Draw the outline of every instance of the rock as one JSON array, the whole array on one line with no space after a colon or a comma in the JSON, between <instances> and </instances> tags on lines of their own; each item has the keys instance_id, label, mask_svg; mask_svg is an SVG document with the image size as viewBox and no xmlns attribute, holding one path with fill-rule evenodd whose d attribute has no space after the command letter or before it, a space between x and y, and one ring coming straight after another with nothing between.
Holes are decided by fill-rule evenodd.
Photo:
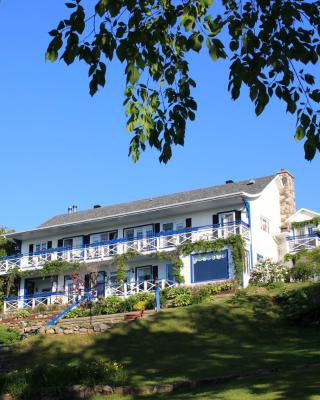
<instances>
[{"instance_id":1,"label":"rock","mask_svg":"<svg viewBox=\"0 0 320 400\"><path fill-rule=\"evenodd\" d=\"M14 400L12 396L9 394L8 393L0 395L0 400Z\"/></svg>"},{"instance_id":2,"label":"rock","mask_svg":"<svg viewBox=\"0 0 320 400\"><path fill-rule=\"evenodd\" d=\"M100 331L103 332L110 328L110 326L106 324L100 324L99 327L100 327Z\"/></svg>"},{"instance_id":3,"label":"rock","mask_svg":"<svg viewBox=\"0 0 320 400\"><path fill-rule=\"evenodd\" d=\"M73 329L66 329L62 332L65 334L73 334L74 333Z\"/></svg>"},{"instance_id":4,"label":"rock","mask_svg":"<svg viewBox=\"0 0 320 400\"><path fill-rule=\"evenodd\" d=\"M99 385L98 385L94 387L94 392L97 393L103 393L103 386Z\"/></svg>"},{"instance_id":5,"label":"rock","mask_svg":"<svg viewBox=\"0 0 320 400\"><path fill-rule=\"evenodd\" d=\"M94 332L100 332L101 330L99 326L94 326L93 330L94 328Z\"/></svg>"},{"instance_id":6,"label":"rock","mask_svg":"<svg viewBox=\"0 0 320 400\"><path fill-rule=\"evenodd\" d=\"M102 391L104 394L112 394L113 392L113 388L111 386L105 385L107 386L103 386Z\"/></svg>"},{"instance_id":7,"label":"rock","mask_svg":"<svg viewBox=\"0 0 320 400\"><path fill-rule=\"evenodd\" d=\"M155 393L154 389L156 389L152 386L142 386L133 389L133 393L136 395L142 395L142 396L151 394Z\"/></svg>"},{"instance_id":8,"label":"rock","mask_svg":"<svg viewBox=\"0 0 320 400\"><path fill-rule=\"evenodd\" d=\"M38 333L43 334L47 333L46 332L46 328L42 326L41 328L40 326Z\"/></svg>"},{"instance_id":9,"label":"rock","mask_svg":"<svg viewBox=\"0 0 320 400\"><path fill-rule=\"evenodd\" d=\"M55 329L55 333L58 334L63 334L64 333L63 329L59 328L61 327L56 327Z\"/></svg>"},{"instance_id":10,"label":"rock","mask_svg":"<svg viewBox=\"0 0 320 400\"><path fill-rule=\"evenodd\" d=\"M155 387L156 391L156 393L170 393L174 391L174 385L172 384L160 384Z\"/></svg>"},{"instance_id":11,"label":"rock","mask_svg":"<svg viewBox=\"0 0 320 400\"><path fill-rule=\"evenodd\" d=\"M88 331L88 329L86 328L80 328L79 331L79 333L87 333Z\"/></svg>"},{"instance_id":12,"label":"rock","mask_svg":"<svg viewBox=\"0 0 320 400\"><path fill-rule=\"evenodd\" d=\"M114 393L119 394L131 394L133 391L131 387L127 386L121 386L114 388Z\"/></svg>"},{"instance_id":13,"label":"rock","mask_svg":"<svg viewBox=\"0 0 320 400\"><path fill-rule=\"evenodd\" d=\"M56 331L52 328L48 328L50 329L46 329L46 334L54 334L55 332Z\"/></svg>"}]
</instances>

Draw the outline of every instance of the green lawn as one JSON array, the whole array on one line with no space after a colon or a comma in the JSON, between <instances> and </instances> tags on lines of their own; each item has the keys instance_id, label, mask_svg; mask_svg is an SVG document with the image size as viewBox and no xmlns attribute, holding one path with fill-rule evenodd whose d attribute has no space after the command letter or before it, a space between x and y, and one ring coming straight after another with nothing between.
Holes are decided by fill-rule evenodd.
<instances>
[{"instance_id":1,"label":"green lawn","mask_svg":"<svg viewBox=\"0 0 320 400\"><path fill-rule=\"evenodd\" d=\"M152 396L153 400L220 400L320 400L320 369L312 369L303 371L292 371L261 378L239 380L223 385L218 385L214 388L206 388L199 390L191 390L187 392L175 392L169 395L158 395ZM112 396L96 396L91 400L145 400L147 397L114 395Z\"/></svg>"},{"instance_id":2,"label":"green lawn","mask_svg":"<svg viewBox=\"0 0 320 400\"><path fill-rule=\"evenodd\" d=\"M145 320L117 327L108 332L99 335L39 336L28 339L17 347L16 364L19 368L33 366L39 363L49 363L61 366L65 363L86 363L91 360L105 359L117 361L124 364L129 374L129 384L136 385L172 382L176 380L218 376L250 372L257 369L283 365L290 367L302 364L319 362L320 352L320 328L309 328L290 326L281 318L279 311L266 289L250 290L251 298L243 303L233 304L227 301L221 301L214 304L192 306L184 308L166 310Z\"/></svg>"}]
</instances>

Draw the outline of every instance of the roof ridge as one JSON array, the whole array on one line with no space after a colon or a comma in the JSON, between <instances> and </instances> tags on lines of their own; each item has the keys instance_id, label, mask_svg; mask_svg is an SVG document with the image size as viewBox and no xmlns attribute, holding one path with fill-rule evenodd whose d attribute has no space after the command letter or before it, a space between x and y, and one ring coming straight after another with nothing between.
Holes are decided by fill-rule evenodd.
<instances>
[{"instance_id":1,"label":"roof ridge","mask_svg":"<svg viewBox=\"0 0 320 400\"><path fill-rule=\"evenodd\" d=\"M45 222L38 226L38 228L62 225L75 222L79 222L92 219L109 217L118 214L115 212L110 215L103 215L105 211L115 209L128 208L144 204L146 209L161 207L175 204L179 204L179 198L191 197L191 199L184 199L182 202L205 199L205 192L211 192L208 197L218 197L219 195L236 193L236 192L241 191L256 194L263 190L264 188L277 174L267 176L242 180L231 183L226 183L218 185L210 186L203 188L194 189L187 191L183 191L147 198L134 200L127 202L106 205L98 208L91 208L75 212L70 214L66 213L62 214L58 214L47 220ZM259 185L248 185L249 181L254 181L257 183L267 181L263 184ZM155 203L165 202L166 199L171 200L171 203L160 205ZM133 211L127 210L123 213L127 212L142 211L138 206L137 209ZM144 203L149 202L152 207L148 207L149 204ZM196 199L192 199L194 197L198 197ZM64 223L60 221L64 219ZM248 187L243 187L245 184ZM224 188L228 190L221 190ZM200 197L196 196L198 193ZM235 189L230 191L231 188ZM89 215L86 218L85 215Z\"/></svg>"}]
</instances>

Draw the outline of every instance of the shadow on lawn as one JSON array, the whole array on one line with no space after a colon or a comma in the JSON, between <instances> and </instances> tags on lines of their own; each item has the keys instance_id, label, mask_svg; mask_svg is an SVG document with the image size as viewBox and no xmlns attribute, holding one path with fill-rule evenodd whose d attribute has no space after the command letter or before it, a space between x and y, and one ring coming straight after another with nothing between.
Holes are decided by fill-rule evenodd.
<instances>
[{"instance_id":1,"label":"shadow on lawn","mask_svg":"<svg viewBox=\"0 0 320 400\"><path fill-rule=\"evenodd\" d=\"M16 364L31 367L39 363L44 364L49 363L57 365L72 362L79 364L92 360L103 359L113 360L124 364L129 373L129 384L137 386L139 385L173 381L181 379L191 379L248 373L260 368L270 368L281 365L290 367L301 364L315 363L320 354L319 341L319 330L315 328L299 328L286 325L272 308L268 297L257 296L250 300L250 308L247 301L237 304L218 304L203 306L192 306L181 309L164 311L143 321L130 323L113 329L106 333L93 336L89 339L79 335L52 337L39 336L32 339L32 345L17 354ZM277 397L277 399L291 398L288 393L283 397ZM319 389L312 394L319 393Z\"/></svg>"}]
</instances>

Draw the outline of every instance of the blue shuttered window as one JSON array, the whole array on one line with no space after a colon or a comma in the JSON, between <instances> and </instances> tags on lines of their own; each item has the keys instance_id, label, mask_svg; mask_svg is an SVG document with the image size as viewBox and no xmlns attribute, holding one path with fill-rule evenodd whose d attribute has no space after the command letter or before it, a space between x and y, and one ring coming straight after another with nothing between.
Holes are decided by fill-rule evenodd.
<instances>
[{"instance_id":1,"label":"blue shuttered window","mask_svg":"<svg viewBox=\"0 0 320 400\"><path fill-rule=\"evenodd\" d=\"M224 250L225 251L210 253L205 253L192 255L192 281L193 283L209 281L229 279L229 274L228 251Z\"/></svg>"}]
</instances>

